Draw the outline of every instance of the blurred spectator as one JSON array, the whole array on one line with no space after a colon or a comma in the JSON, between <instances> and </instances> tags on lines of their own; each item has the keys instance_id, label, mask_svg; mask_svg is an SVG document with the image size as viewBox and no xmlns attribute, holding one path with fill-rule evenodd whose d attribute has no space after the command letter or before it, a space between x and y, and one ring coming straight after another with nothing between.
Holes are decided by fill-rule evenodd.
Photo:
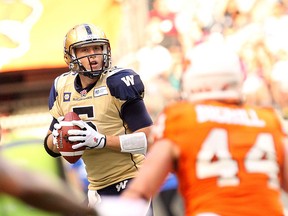
<instances>
[{"instance_id":1,"label":"blurred spectator","mask_svg":"<svg viewBox=\"0 0 288 216\"><path fill-rule=\"evenodd\" d=\"M184 207L182 198L179 193L178 190L178 180L176 175L172 173L170 173L167 177L164 184L163 184L157 197L161 203L161 204L163 208L163 214L166 216L179 216L184 214L184 210L183 207Z\"/></svg>"},{"instance_id":2,"label":"blurred spectator","mask_svg":"<svg viewBox=\"0 0 288 216\"><path fill-rule=\"evenodd\" d=\"M275 105L279 110L280 111L283 118L287 120L288 118L288 62L287 60L285 61L280 61L275 64L271 73L271 89L274 101L275 101Z\"/></svg>"},{"instance_id":3,"label":"blurred spectator","mask_svg":"<svg viewBox=\"0 0 288 216\"><path fill-rule=\"evenodd\" d=\"M81 157L78 161L72 164L71 164L64 160L63 159L61 160L64 166L64 168L67 180L72 187L76 189L79 194L82 198L83 202L88 204L86 195L88 192L88 188L89 182L87 178L87 173L85 167L85 165Z\"/></svg>"},{"instance_id":4,"label":"blurred spectator","mask_svg":"<svg viewBox=\"0 0 288 216\"><path fill-rule=\"evenodd\" d=\"M117 65L131 65L131 67L136 67L139 74L145 86L145 95L144 99L148 110L152 118L155 118L161 109L167 104L179 98L179 81L182 71L183 52L180 49L180 44L168 47L161 45L164 38L160 30L154 22L149 22L145 30L146 43L135 53L123 57Z\"/></svg>"},{"instance_id":5,"label":"blurred spectator","mask_svg":"<svg viewBox=\"0 0 288 216\"><path fill-rule=\"evenodd\" d=\"M157 26L162 34L163 34L163 38L162 45L166 46L170 46L174 44L178 44L178 33L177 29L175 25L175 21L176 13L171 10L168 5L168 1L166 0L154 0L153 2L152 9L149 14L149 22L152 22L157 23Z\"/></svg>"},{"instance_id":6,"label":"blurred spectator","mask_svg":"<svg viewBox=\"0 0 288 216\"><path fill-rule=\"evenodd\" d=\"M270 91L266 82L266 80L255 74L249 74L243 84L243 92L244 98L246 103L251 105L266 106L264 107L271 106L272 106L272 97Z\"/></svg>"}]
</instances>

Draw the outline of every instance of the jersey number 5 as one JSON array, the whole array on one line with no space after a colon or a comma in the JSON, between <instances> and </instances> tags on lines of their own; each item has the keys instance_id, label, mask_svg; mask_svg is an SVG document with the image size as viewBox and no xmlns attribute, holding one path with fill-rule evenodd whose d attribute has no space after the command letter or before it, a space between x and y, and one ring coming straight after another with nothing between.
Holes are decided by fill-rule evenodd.
<instances>
[{"instance_id":1,"label":"jersey number 5","mask_svg":"<svg viewBox=\"0 0 288 216\"><path fill-rule=\"evenodd\" d=\"M203 179L213 177L218 177L217 182L218 186L235 186L239 184L239 178L237 174L239 171L239 166L236 160L235 161L229 151L228 140L228 132L224 129L217 128L212 130L204 141L200 150L197 156L196 169L196 175L199 179ZM272 135L268 133L260 133L256 138L255 142L244 158L244 164L245 170L249 173L262 173L267 175L269 179L268 186L274 188L279 188L279 184L277 176L279 172L279 169L277 165L275 147Z\"/></svg>"}]
</instances>

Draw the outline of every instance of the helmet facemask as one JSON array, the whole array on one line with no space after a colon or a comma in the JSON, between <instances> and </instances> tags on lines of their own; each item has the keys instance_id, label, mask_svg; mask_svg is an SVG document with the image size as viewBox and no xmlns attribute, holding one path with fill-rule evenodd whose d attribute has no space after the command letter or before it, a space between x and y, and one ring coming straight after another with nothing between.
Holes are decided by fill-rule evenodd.
<instances>
[{"instance_id":1,"label":"helmet facemask","mask_svg":"<svg viewBox=\"0 0 288 216\"><path fill-rule=\"evenodd\" d=\"M105 71L110 68L110 58L111 60L110 50L107 45L100 45L102 48L102 54L92 54L80 57L79 56L78 58L76 54L71 58L72 60L69 65L69 69L73 71L75 71L91 78L94 78L100 75ZM92 65L94 60L93 56L95 57L101 55L102 57L102 66L100 69L94 70L93 69ZM89 67L87 68L84 67L81 61L81 60L85 59L86 57L89 63ZM100 44L90 43L92 44L89 43L85 46L89 46L98 45ZM73 53L75 53L74 49L79 47L75 47L72 52Z\"/></svg>"},{"instance_id":2,"label":"helmet facemask","mask_svg":"<svg viewBox=\"0 0 288 216\"><path fill-rule=\"evenodd\" d=\"M75 72L80 73L91 78L94 78L99 76L105 71L111 67L111 53L109 40L106 37L104 32L95 26L90 24L82 24L77 26L76 26L68 32L65 38L64 43L64 58L69 67L70 70ZM96 53L98 54L90 54L85 56L79 57L76 56L75 51L76 48L84 47L85 46L102 46L102 54ZM102 68L96 70L92 68L93 61L93 57L98 55L102 55L103 58L102 63ZM85 68L81 61L86 57L89 63L89 67Z\"/></svg>"}]
</instances>

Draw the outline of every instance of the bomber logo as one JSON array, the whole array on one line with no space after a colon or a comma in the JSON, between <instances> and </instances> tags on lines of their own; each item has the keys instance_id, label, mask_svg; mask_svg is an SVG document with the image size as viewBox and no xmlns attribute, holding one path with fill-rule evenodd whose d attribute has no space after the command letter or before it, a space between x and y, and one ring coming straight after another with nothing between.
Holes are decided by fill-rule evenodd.
<instances>
[{"instance_id":1,"label":"bomber logo","mask_svg":"<svg viewBox=\"0 0 288 216\"><path fill-rule=\"evenodd\" d=\"M71 92L64 92L63 102L69 102L71 98Z\"/></svg>"}]
</instances>

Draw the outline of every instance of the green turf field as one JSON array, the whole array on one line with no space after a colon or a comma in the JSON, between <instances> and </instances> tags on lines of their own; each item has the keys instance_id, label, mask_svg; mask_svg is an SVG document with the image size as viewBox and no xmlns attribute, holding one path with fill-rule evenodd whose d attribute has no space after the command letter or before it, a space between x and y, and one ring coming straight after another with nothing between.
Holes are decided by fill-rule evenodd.
<instances>
[{"instance_id":1,"label":"green turf field","mask_svg":"<svg viewBox=\"0 0 288 216\"><path fill-rule=\"evenodd\" d=\"M49 176L54 177L59 177L61 172L57 160L49 156L45 151L43 145L43 140L39 139L31 138L15 138L11 141L2 143L0 152L3 157L19 166L23 166L23 168L28 169L34 170ZM0 216L45 216L58 215L56 214L46 213L25 204L17 200L12 197L4 195L0 195Z\"/></svg>"}]
</instances>

